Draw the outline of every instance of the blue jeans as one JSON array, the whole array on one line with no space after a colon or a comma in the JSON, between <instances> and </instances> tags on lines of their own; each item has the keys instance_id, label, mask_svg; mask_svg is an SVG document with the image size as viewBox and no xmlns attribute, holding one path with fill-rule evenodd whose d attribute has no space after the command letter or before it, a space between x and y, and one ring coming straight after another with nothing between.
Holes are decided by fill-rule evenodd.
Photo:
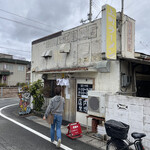
<instances>
[{"instance_id":1,"label":"blue jeans","mask_svg":"<svg viewBox=\"0 0 150 150\"><path fill-rule=\"evenodd\" d=\"M62 119L62 115L56 115L55 113L54 118L54 123L52 124L51 125L50 133L51 137L51 141L54 141L55 135L55 127L56 125L56 129L57 141L59 140L57 139L61 139L61 129Z\"/></svg>"}]
</instances>

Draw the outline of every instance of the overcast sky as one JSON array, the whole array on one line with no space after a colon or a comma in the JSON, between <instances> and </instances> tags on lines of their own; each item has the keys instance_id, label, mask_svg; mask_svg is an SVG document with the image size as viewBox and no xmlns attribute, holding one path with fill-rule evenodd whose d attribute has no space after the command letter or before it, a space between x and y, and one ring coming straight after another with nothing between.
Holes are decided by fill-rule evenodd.
<instances>
[{"instance_id":1,"label":"overcast sky","mask_svg":"<svg viewBox=\"0 0 150 150\"><path fill-rule=\"evenodd\" d=\"M27 60L31 59L31 42L37 39L51 34L61 30L66 30L74 27L80 25L80 19L87 19L87 15L89 12L89 0L0 0L0 53L11 54L19 57L23 57ZM125 10L124 11L125 14L136 20L136 29L135 50L143 53L150 54L150 10L149 8L150 4L150 0L125 0L124 6ZM116 8L117 12L121 10L121 0L93 0L92 12L93 14L92 19L95 19L101 10L102 5L108 4ZM101 14L97 17L101 19Z\"/></svg>"}]
</instances>

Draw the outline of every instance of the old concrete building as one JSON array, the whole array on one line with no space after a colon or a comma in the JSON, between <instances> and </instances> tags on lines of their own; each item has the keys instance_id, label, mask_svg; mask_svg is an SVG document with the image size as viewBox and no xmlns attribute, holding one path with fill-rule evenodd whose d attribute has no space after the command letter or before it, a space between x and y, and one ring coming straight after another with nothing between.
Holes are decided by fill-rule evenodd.
<instances>
[{"instance_id":1,"label":"old concrete building","mask_svg":"<svg viewBox=\"0 0 150 150\"><path fill-rule=\"evenodd\" d=\"M30 67L30 62L28 61L23 60L13 59L13 56L12 55L4 54L0 54L0 83L2 84L6 84L8 86L14 86L18 83L25 83L30 81L27 78L27 69L29 65Z\"/></svg>"},{"instance_id":2,"label":"old concrete building","mask_svg":"<svg viewBox=\"0 0 150 150\"><path fill-rule=\"evenodd\" d=\"M125 15L124 15L121 23L121 13L115 13L113 9L109 8L107 13L107 6L104 6L102 18L66 31L61 31L34 41L32 43L32 69L31 80L35 81L38 79L43 79L46 86L50 88L49 97L53 97L53 90L56 84L62 85L63 89L63 95L65 98L65 110L63 118L65 120L73 122L77 121L86 126L86 115L92 115L106 119L115 119L122 120L129 124L133 124L133 119L139 122L138 116L132 116L140 109L138 113L141 117L141 123L137 124L137 128L144 132L147 131L144 127L146 126L150 127L150 116L149 112L143 109L150 99L150 56L143 54L135 53L135 21L131 18ZM150 138L150 129L147 138L146 146ZM139 106L139 101L142 106L142 110ZM115 52L111 51L115 48ZM90 118L88 122L92 122ZM146 116L146 123L144 116ZM139 98L144 97L146 98Z\"/></svg>"}]
</instances>

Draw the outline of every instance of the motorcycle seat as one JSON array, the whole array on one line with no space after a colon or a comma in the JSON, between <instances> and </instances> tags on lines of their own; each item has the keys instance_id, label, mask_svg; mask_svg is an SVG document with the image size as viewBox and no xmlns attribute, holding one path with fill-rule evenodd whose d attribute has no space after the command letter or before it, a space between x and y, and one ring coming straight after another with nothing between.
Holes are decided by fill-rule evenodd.
<instances>
[{"instance_id":1,"label":"motorcycle seat","mask_svg":"<svg viewBox=\"0 0 150 150\"><path fill-rule=\"evenodd\" d=\"M146 136L146 134L142 133L134 132L130 135L135 139L140 139Z\"/></svg>"}]
</instances>

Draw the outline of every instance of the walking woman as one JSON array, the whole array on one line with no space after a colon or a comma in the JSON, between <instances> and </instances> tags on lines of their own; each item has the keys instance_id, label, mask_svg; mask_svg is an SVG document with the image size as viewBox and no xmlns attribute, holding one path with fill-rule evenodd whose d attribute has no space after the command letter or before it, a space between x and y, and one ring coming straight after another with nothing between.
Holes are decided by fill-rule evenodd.
<instances>
[{"instance_id":1,"label":"walking woman","mask_svg":"<svg viewBox=\"0 0 150 150\"><path fill-rule=\"evenodd\" d=\"M60 147L61 143L61 130L62 118L62 114L64 110L64 106L65 102L63 97L61 95L61 88L62 87L58 86L55 88L55 92L56 96L53 97L50 102L49 106L47 108L45 113L43 117L44 121L46 119L49 113L52 113L54 116L53 124L51 124L50 134L51 136L51 141L54 142L55 134L55 125L56 127L57 143L57 145L55 146Z\"/></svg>"}]
</instances>

